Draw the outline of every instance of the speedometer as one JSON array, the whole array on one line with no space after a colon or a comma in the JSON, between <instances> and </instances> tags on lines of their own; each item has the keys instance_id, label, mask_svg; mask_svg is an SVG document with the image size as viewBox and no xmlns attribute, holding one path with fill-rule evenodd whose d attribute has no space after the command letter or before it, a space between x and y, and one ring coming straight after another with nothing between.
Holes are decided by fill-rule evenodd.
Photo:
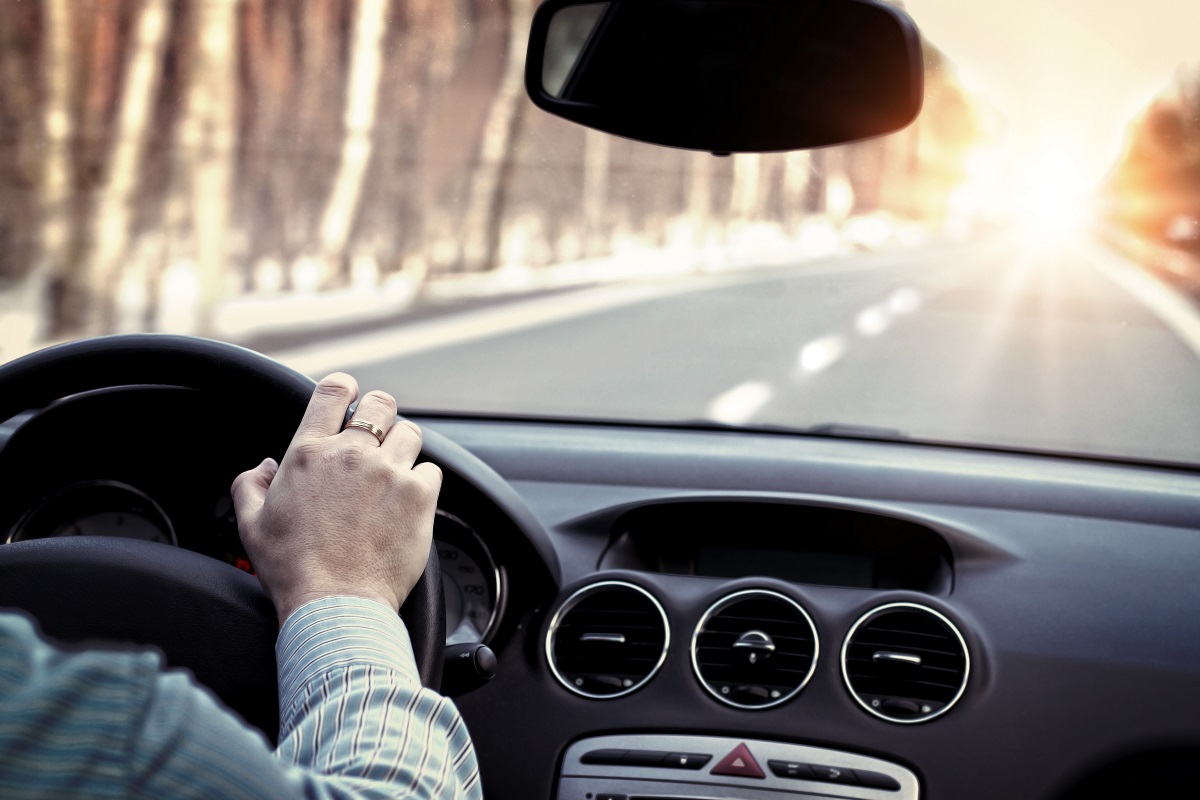
<instances>
[{"instance_id":1,"label":"speedometer","mask_svg":"<svg viewBox=\"0 0 1200 800\"><path fill-rule=\"evenodd\" d=\"M435 519L434 534L441 570L446 609L447 644L487 642L493 633L502 608L504 596L504 571L495 564L490 552L476 532L460 519L439 509Z\"/></svg>"},{"instance_id":2,"label":"speedometer","mask_svg":"<svg viewBox=\"0 0 1200 800\"><path fill-rule=\"evenodd\" d=\"M118 481L96 480L72 484L46 497L20 519L9 534L8 541L71 536L106 536L141 540L175 545L177 541L170 520L158 504L142 491Z\"/></svg>"}]
</instances>

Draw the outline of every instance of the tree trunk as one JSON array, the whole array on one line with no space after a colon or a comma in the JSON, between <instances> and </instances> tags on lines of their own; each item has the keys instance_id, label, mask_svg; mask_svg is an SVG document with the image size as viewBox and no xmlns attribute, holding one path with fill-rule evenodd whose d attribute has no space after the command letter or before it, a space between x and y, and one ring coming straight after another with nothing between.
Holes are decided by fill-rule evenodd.
<instances>
[{"instance_id":1,"label":"tree trunk","mask_svg":"<svg viewBox=\"0 0 1200 800\"><path fill-rule=\"evenodd\" d=\"M221 296L228 254L231 184L236 128L236 96L237 52L235 44L238 0L205 0L196 6L195 46L184 113L180 126L181 145L190 159L190 183L192 191L192 218L195 243L198 295L195 326L200 334L212 334L215 307Z\"/></svg>"},{"instance_id":2,"label":"tree trunk","mask_svg":"<svg viewBox=\"0 0 1200 800\"><path fill-rule=\"evenodd\" d=\"M604 255L609 243L604 228L607 204L611 135L585 128L584 152L583 203L585 256L590 257Z\"/></svg>"},{"instance_id":3,"label":"tree trunk","mask_svg":"<svg viewBox=\"0 0 1200 800\"><path fill-rule=\"evenodd\" d=\"M478 164L471 179L471 191L464 222L460 266L467 270L488 270L496 265L507 189L505 177L511 177L515 157L514 148L521 122L521 105L523 101L524 65L531 13L530 0L509 0L508 47L503 75L490 108L484 129Z\"/></svg>"},{"instance_id":4,"label":"tree trunk","mask_svg":"<svg viewBox=\"0 0 1200 800\"><path fill-rule=\"evenodd\" d=\"M362 192L364 178L371 154L382 63L381 45L387 24L387 0L360 0L351 46L351 61L343 120L343 135L339 165L321 220L319 247L321 256L328 264L343 259Z\"/></svg>"},{"instance_id":5,"label":"tree trunk","mask_svg":"<svg viewBox=\"0 0 1200 800\"><path fill-rule=\"evenodd\" d=\"M144 160L149 129L162 72L163 56L170 26L171 4L166 0L144 0L137 19L119 98L120 110L115 123L113 145L105 178L97 196L92 225L92 252L88 271L89 283L98 294L99 308L93 303L92 328L111 333L116 323L116 288L122 264L128 256L135 197Z\"/></svg>"},{"instance_id":6,"label":"tree trunk","mask_svg":"<svg viewBox=\"0 0 1200 800\"><path fill-rule=\"evenodd\" d=\"M733 156L734 170L731 203L731 211L735 219L746 220L760 216L760 208L762 157L758 154L737 154Z\"/></svg>"},{"instance_id":7,"label":"tree trunk","mask_svg":"<svg viewBox=\"0 0 1200 800\"><path fill-rule=\"evenodd\" d=\"M45 145L39 188L42 211L39 266L28 276L24 289L31 297L44 296L48 303L49 334L55 335L77 327L87 302L77 261L74 257L71 218L72 139L75 135L72 101L74 96L75 48L72 38L71 0L47 0L44 6L43 29L44 97L42 115L42 134ZM50 279L57 283L57 290L51 294L46 291Z\"/></svg>"},{"instance_id":8,"label":"tree trunk","mask_svg":"<svg viewBox=\"0 0 1200 800\"><path fill-rule=\"evenodd\" d=\"M790 151L784 157L783 185L781 218L790 228L794 228L806 211L805 202L810 178L811 168L810 154L806 151Z\"/></svg>"}]
</instances>

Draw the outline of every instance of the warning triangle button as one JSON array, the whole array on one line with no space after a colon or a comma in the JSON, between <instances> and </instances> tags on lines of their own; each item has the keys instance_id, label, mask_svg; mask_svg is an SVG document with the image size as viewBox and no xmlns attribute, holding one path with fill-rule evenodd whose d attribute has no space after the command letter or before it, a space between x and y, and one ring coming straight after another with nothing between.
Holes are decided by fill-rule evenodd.
<instances>
[{"instance_id":1,"label":"warning triangle button","mask_svg":"<svg viewBox=\"0 0 1200 800\"><path fill-rule=\"evenodd\" d=\"M763 779L765 775L749 750L745 743L740 743L710 770L710 774L717 775L733 776Z\"/></svg>"}]
</instances>

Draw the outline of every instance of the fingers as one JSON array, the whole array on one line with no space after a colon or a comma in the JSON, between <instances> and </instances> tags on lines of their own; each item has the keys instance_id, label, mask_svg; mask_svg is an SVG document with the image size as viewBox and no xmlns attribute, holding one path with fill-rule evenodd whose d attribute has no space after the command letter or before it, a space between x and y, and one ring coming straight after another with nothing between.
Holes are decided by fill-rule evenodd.
<instances>
[{"instance_id":1,"label":"fingers","mask_svg":"<svg viewBox=\"0 0 1200 800\"><path fill-rule=\"evenodd\" d=\"M411 466L416 460L420 453L423 441L421 429L414 423L409 420L402 419L396 421L389 432L383 444L383 449L388 457L407 467Z\"/></svg>"},{"instance_id":2,"label":"fingers","mask_svg":"<svg viewBox=\"0 0 1200 800\"><path fill-rule=\"evenodd\" d=\"M372 391L364 395L353 415L353 420L369 423L387 434L392 427L396 414L396 401L390 394L380 391ZM383 443L370 431L359 427L347 427L341 435L356 438L361 438L363 442L373 445L379 445Z\"/></svg>"},{"instance_id":3,"label":"fingers","mask_svg":"<svg viewBox=\"0 0 1200 800\"><path fill-rule=\"evenodd\" d=\"M236 515L238 519L248 519L257 514L264 504L267 492L278 470L278 465L272 458L267 458L256 467L240 474L234 479L231 490Z\"/></svg>"},{"instance_id":4,"label":"fingers","mask_svg":"<svg viewBox=\"0 0 1200 800\"><path fill-rule=\"evenodd\" d=\"M296 434L296 438L312 438L337 435L341 431L347 408L358 396L359 387L354 378L344 373L333 373L320 381L317 385Z\"/></svg>"},{"instance_id":5,"label":"fingers","mask_svg":"<svg viewBox=\"0 0 1200 800\"><path fill-rule=\"evenodd\" d=\"M430 462L423 462L413 467L412 472L414 476L418 478L430 488L435 498L440 491L443 480L443 474L440 468L436 465Z\"/></svg>"}]
</instances>

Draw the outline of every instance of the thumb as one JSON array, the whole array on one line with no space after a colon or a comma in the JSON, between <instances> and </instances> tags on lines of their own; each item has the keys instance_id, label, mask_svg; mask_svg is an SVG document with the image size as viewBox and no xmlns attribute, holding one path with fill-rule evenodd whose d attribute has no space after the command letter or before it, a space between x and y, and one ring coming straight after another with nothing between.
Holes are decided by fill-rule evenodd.
<instances>
[{"instance_id":1,"label":"thumb","mask_svg":"<svg viewBox=\"0 0 1200 800\"><path fill-rule=\"evenodd\" d=\"M239 520L245 521L257 515L264 504L267 492L278 470L278 465L273 458L267 458L256 467L240 474L234 479L231 489L235 513Z\"/></svg>"}]
</instances>

